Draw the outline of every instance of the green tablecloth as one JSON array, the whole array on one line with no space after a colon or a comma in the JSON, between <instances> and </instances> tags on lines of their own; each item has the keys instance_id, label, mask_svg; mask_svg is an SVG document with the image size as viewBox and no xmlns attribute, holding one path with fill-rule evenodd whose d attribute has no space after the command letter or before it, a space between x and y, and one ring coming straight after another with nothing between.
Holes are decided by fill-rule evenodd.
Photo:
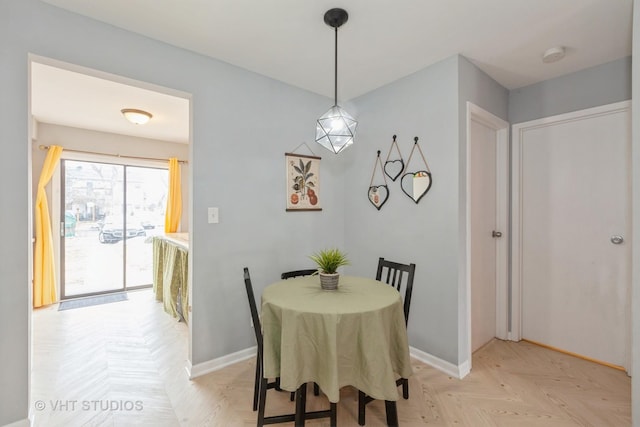
<instances>
[{"instance_id":1,"label":"green tablecloth","mask_svg":"<svg viewBox=\"0 0 640 427\"><path fill-rule=\"evenodd\" d=\"M184 245L175 242L162 236L154 236L153 241L153 287L156 299L163 302L164 310L175 318L182 318L188 323L188 250Z\"/></svg>"},{"instance_id":2,"label":"green tablecloth","mask_svg":"<svg viewBox=\"0 0 640 427\"><path fill-rule=\"evenodd\" d=\"M393 287L371 279L341 275L338 289L334 291L321 290L318 276L308 276L281 281L268 286L262 294L262 323L264 338L264 376L268 378L280 377L281 387L286 390L293 391L306 382L316 382L332 402L338 402L340 387L351 385L377 399L386 400L398 400L396 381L397 376L408 378L412 372L401 296Z\"/></svg>"}]
</instances>

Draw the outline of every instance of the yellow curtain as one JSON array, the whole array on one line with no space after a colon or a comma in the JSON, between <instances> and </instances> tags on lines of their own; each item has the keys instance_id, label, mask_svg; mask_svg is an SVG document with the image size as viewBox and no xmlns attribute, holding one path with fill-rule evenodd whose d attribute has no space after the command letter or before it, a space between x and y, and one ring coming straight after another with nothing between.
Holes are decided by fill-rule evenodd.
<instances>
[{"instance_id":1,"label":"yellow curtain","mask_svg":"<svg viewBox=\"0 0 640 427\"><path fill-rule=\"evenodd\" d=\"M177 232L180 224L182 209L181 186L180 164L176 158L169 158L169 185L165 219L165 233L172 233Z\"/></svg>"},{"instance_id":2,"label":"yellow curtain","mask_svg":"<svg viewBox=\"0 0 640 427\"><path fill-rule=\"evenodd\" d=\"M57 166L63 150L60 146L51 145L48 151L38 183L35 207L35 242L34 265L33 298L33 306L38 307L51 304L57 301L55 266L54 261L54 251L50 216L45 189Z\"/></svg>"}]
</instances>

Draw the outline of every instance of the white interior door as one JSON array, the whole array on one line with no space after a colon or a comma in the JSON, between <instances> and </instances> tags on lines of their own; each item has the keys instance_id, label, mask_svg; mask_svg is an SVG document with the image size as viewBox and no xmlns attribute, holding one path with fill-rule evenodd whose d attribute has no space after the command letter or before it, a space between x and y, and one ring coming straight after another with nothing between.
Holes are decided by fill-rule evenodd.
<instances>
[{"instance_id":1,"label":"white interior door","mask_svg":"<svg viewBox=\"0 0 640 427\"><path fill-rule=\"evenodd\" d=\"M514 320L521 319L521 337L613 365L628 367L630 312L630 189L631 123L629 103L620 103L525 123L514 126L514 206ZM518 297L523 305L518 306Z\"/></svg>"},{"instance_id":2,"label":"white interior door","mask_svg":"<svg viewBox=\"0 0 640 427\"><path fill-rule=\"evenodd\" d=\"M507 322L506 312L507 290L507 248L506 244L507 224L507 181L508 169L507 136L508 124L474 105L469 111L468 132L468 158L469 228L468 232L470 249L469 274L471 301L471 352L475 351L495 337L506 338Z\"/></svg>"},{"instance_id":3,"label":"white interior door","mask_svg":"<svg viewBox=\"0 0 640 427\"><path fill-rule=\"evenodd\" d=\"M495 337L496 325L496 238L492 237L492 231L496 230L495 182L496 148L495 131L479 122L471 120L472 141L470 145L471 175L470 189L471 193L471 290L472 312L472 353Z\"/></svg>"}]
</instances>

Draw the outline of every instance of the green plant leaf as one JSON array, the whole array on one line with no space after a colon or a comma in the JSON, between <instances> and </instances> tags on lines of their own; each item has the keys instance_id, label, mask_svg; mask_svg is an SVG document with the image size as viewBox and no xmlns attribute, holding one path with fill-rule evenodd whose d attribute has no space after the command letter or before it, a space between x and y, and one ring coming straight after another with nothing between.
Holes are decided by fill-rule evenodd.
<instances>
[{"instance_id":1,"label":"green plant leaf","mask_svg":"<svg viewBox=\"0 0 640 427\"><path fill-rule=\"evenodd\" d=\"M336 248L322 250L309 256L309 258L317 264L321 273L332 274L336 273L338 268L342 266L351 265L346 254Z\"/></svg>"}]
</instances>

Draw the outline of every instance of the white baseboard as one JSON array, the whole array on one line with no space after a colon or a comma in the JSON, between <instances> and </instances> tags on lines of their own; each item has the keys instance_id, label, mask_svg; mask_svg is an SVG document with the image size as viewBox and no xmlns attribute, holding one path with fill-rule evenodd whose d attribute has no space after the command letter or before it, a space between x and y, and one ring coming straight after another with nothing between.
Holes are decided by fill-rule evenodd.
<instances>
[{"instance_id":1,"label":"white baseboard","mask_svg":"<svg viewBox=\"0 0 640 427\"><path fill-rule=\"evenodd\" d=\"M464 362L458 366L459 372L459 379L463 378L470 373L470 369L471 369L470 365L470 361L466 361Z\"/></svg>"},{"instance_id":2,"label":"white baseboard","mask_svg":"<svg viewBox=\"0 0 640 427\"><path fill-rule=\"evenodd\" d=\"M256 356L256 346L215 359L195 365L187 364L186 369L189 379L191 379L216 371L225 367ZM418 360L431 366L453 377L460 379L464 378L470 371L469 361L466 361L459 365L455 365L430 354L410 346L410 355ZM9 427L19 427L19 425L14 426Z\"/></svg>"},{"instance_id":3,"label":"white baseboard","mask_svg":"<svg viewBox=\"0 0 640 427\"><path fill-rule=\"evenodd\" d=\"M24 419L8 424L7 424L2 427L30 427L31 425L29 419Z\"/></svg>"},{"instance_id":4,"label":"white baseboard","mask_svg":"<svg viewBox=\"0 0 640 427\"><path fill-rule=\"evenodd\" d=\"M256 356L257 346L246 349L195 365L191 365L189 361L186 367L186 369L189 379L191 379L216 371L233 364Z\"/></svg>"},{"instance_id":5,"label":"white baseboard","mask_svg":"<svg viewBox=\"0 0 640 427\"><path fill-rule=\"evenodd\" d=\"M441 359L428 353L424 352L413 347L410 347L410 355L416 359L441 371L450 376L460 379L464 378L470 371L470 366L468 360L460 365L456 365Z\"/></svg>"}]
</instances>

